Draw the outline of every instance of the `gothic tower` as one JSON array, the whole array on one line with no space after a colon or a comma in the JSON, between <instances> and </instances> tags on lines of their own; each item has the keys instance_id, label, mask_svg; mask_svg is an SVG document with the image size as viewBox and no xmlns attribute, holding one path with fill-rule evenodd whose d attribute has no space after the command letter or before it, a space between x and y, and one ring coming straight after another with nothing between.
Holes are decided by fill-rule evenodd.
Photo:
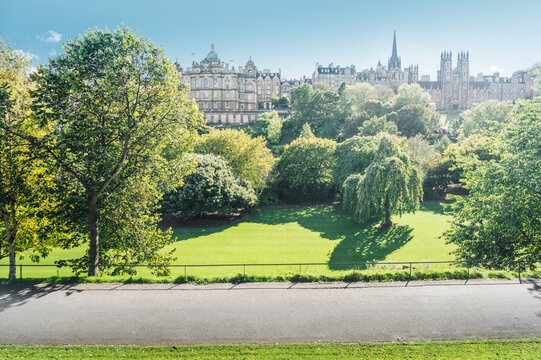
<instances>
[{"instance_id":1,"label":"gothic tower","mask_svg":"<svg viewBox=\"0 0 541 360\"><path fill-rule=\"evenodd\" d=\"M393 41L392 54L388 61L388 70L395 69L400 69L401 67L401 58L397 55L396 34L396 29L394 32Z\"/></svg>"},{"instance_id":2,"label":"gothic tower","mask_svg":"<svg viewBox=\"0 0 541 360\"><path fill-rule=\"evenodd\" d=\"M469 98L469 52L463 52L463 51L458 54L457 70L458 84L458 102L459 100L458 107L460 109L464 109L469 108L468 100Z\"/></svg>"},{"instance_id":3,"label":"gothic tower","mask_svg":"<svg viewBox=\"0 0 541 360\"><path fill-rule=\"evenodd\" d=\"M452 108L453 93L452 92L452 52L443 51L441 55L439 77L441 92L441 104L440 109L447 110Z\"/></svg>"}]
</instances>

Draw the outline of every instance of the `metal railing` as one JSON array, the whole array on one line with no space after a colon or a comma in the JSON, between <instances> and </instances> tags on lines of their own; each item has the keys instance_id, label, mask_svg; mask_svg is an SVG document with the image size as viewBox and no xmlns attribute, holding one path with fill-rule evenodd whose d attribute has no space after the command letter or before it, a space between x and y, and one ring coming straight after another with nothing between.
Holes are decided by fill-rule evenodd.
<instances>
[{"instance_id":1,"label":"metal railing","mask_svg":"<svg viewBox=\"0 0 541 360\"><path fill-rule=\"evenodd\" d=\"M528 261L505 261L483 260L450 260L446 261L418 261L396 262L375 261L361 262L309 262L287 263L242 263L220 264L172 264L168 265L160 264L155 265L145 264L100 264L100 268L120 268L124 267L131 268L136 268L140 267L149 268L180 268L184 270L184 277L188 279L188 268L231 267L243 268L242 273L246 277L246 268L254 267L273 266L279 266L298 267L298 274L301 275L303 267L314 266L326 266L332 271L361 271L377 265L390 266L402 265L402 269L409 270L408 280L412 280L412 271L415 265L444 264L462 264L462 267L454 267L454 269L467 269L467 279L470 279L470 268L473 268L472 264L487 263L493 263L504 264L518 270L518 280L522 282L521 275L524 268L524 264ZM18 264L19 272L19 278L23 280L23 267L40 267L73 268L73 265L65 264ZM9 264L0 264L0 267L9 267ZM541 260L537 260L532 262L538 264ZM73 276L78 276L76 271ZM336 268L338 267L349 267L347 268Z\"/></svg>"}]
</instances>

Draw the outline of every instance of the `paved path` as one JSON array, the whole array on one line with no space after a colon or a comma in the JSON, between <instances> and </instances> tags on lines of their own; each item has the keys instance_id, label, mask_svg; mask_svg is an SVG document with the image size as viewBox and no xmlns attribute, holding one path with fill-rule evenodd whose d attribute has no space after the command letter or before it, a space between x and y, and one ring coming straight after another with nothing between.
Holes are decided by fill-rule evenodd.
<instances>
[{"instance_id":1,"label":"paved path","mask_svg":"<svg viewBox=\"0 0 541 360\"><path fill-rule=\"evenodd\" d=\"M521 284L516 281L471 281L466 284L462 281L429 283L415 282L372 285L359 283L307 284L267 283L234 285L218 284L204 286L159 284L153 285L124 285L114 284L63 286L0 285L0 343L79 344L130 344L304 342L339 342L491 338L541 337L541 282L525 281Z\"/></svg>"}]
</instances>

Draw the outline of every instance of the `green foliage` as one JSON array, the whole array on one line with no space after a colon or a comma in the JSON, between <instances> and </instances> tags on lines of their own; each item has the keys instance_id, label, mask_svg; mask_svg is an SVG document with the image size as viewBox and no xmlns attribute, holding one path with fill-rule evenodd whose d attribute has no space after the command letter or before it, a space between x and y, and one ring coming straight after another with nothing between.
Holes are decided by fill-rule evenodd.
<instances>
[{"instance_id":1,"label":"green foliage","mask_svg":"<svg viewBox=\"0 0 541 360\"><path fill-rule=\"evenodd\" d=\"M462 167L465 186L469 191L469 196L458 198L453 207L454 218L451 230L445 235L449 242L458 245L457 255L462 258L485 264L492 267L502 267L496 261L507 261L509 266L515 261L519 260L533 265L541 256L541 196L541 121L541 100L519 102L516 114L513 119L497 137L490 139L487 149L498 154L494 156L476 157L472 156L459 158Z\"/></svg>"},{"instance_id":2,"label":"green foliage","mask_svg":"<svg viewBox=\"0 0 541 360\"><path fill-rule=\"evenodd\" d=\"M253 127L253 135L258 136L262 136L266 138L271 144L278 144L281 136L282 122L278 115L279 114L275 111L263 113L258 115L257 122Z\"/></svg>"},{"instance_id":3,"label":"green foliage","mask_svg":"<svg viewBox=\"0 0 541 360\"><path fill-rule=\"evenodd\" d=\"M131 196L139 191L132 184L134 178L152 176L154 185L164 189L178 184L189 169L185 155L193 140L197 129L203 124L202 117L192 101L188 101L185 87L181 85L180 75L163 50L126 28L113 31L93 30L74 40L68 40L64 47L66 53L49 61L32 76L37 85L33 94L35 115L46 134L42 139L33 138L32 143L47 155L47 161L51 162L70 189L69 196L74 202L64 207L70 216L83 215L79 220L80 232L90 234L89 259L79 259L79 264L89 264L89 275L97 275L100 256L109 256L103 251L124 251L124 260L134 256L138 261L142 257L148 261L167 260L166 255L160 256L156 247L138 247L130 249L122 241L125 229L100 233L99 221L119 215L126 217L125 221L117 221L116 225L123 227L138 220L128 217L147 215L152 207L147 201L157 201L158 196ZM156 233L148 228L136 233L150 242ZM169 154L177 154L174 158L164 157L166 148ZM136 211L131 211L130 206L142 206ZM127 197L136 202L123 201ZM149 186L142 189L155 191ZM110 202L115 197L119 202ZM69 213L69 206L75 207Z\"/></svg>"},{"instance_id":4,"label":"green foliage","mask_svg":"<svg viewBox=\"0 0 541 360\"><path fill-rule=\"evenodd\" d=\"M386 120L394 122L402 135L408 137L412 137L419 134L428 137L433 137L436 131L439 127L439 115L434 108L430 107L425 104L409 104L401 107L395 112L390 113L386 115Z\"/></svg>"},{"instance_id":5,"label":"green foliage","mask_svg":"<svg viewBox=\"0 0 541 360\"><path fill-rule=\"evenodd\" d=\"M396 111L405 106L410 105L418 104L428 108L435 109L435 105L432 100L429 94L425 91L417 84L404 84L400 86L397 95L393 98L392 103L393 109Z\"/></svg>"},{"instance_id":6,"label":"green foliage","mask_svg":"<svg viewBox=\"0 0 541 360\"><path fill-rule=\"evenodd\" d=\"M239 131L232 129L227 129L223 130L217 130L201 136L195 147L195 152L203 154L213 154L222 156L229 164L237 175L251 184L258 194L267 186L267 179L274 163L274 158L270 150L266 147L266 143L263 137L259 137L253 138L243 131Z\"/></svg>"},{"instance_id":7,"label":"green foliage","mask_svg":"<svg viewBox=\"0 0 541 360\"><path fill-rule=\"evenodd\" d=\"M355 209L357 205L359 186L363 179L363 176L360 174L350 174L343 183L342 188L342 192L343 196L342 201L344 210L349 213L354 213Z\"/></svg>"},{"instance_id":8,"label":"green foliage","mask_svg":"<svg viewBox=\"0 0 541 360\"><path fill-rule=\"evenodd\" d=\"M359 185L357 205L354 214L354 218L361 223L374 219L378 219L382 221L383 226L391 226L391 214L402 214L406 212L415 212L419 206L419 202L422 198L421 176L419 171L411 162L408 155L402 151L390 135L382 136L374 160L366 170L363 180Z\"/></svg>"},{"instance_id":9,"label":"green foliage","mask_svg":"<svg viewBox=\"0 0 541 360\"><path fill-rule=\"evenodd\" d=\"M426 174L427 168L427 164L437 155L434 149L430 144L422 135L419 134L415 136L408 138L406 142L409 153L412 161L421 169L424 174Z\"/></svg>"},{"instance_id":10,"label":"green foliage","mask_svg":"<svg viewBox=\"0 0 541 360\"><path fill-rule=\"evenodd\" d=\"M273 170L274 182L275 189L279 192L281 198L290 201L302 201L325 200L332 196L334 185L332 177L331 170L335 162L335 154L336 144L333 140L322 139L315 137L308 138L300 138L285 147L284 152Z\"/></svg>"},{"instance_id":11,"label":"green foliage","mask_svg":"<svg viewBox=\"0 0 541 360\"><path fill-rule=\"evenodd\" d=\"M0 258L9 257L10 261L9 278L15 278L16 255L23 256L24 251L32 249L31 258L35 260L47 255L53 245L61 238L66 236L69 230L57 222L52 215L59 201L54 193L57 189L54 176L45 162L38 158L27 137L41 137L42 133L31 117L29 91L34 87L28 77L30 63L26 56L6 46L0 46L0 216L2 223L0 227Z\"/></svg>"},{"instance_id":12,"label":"green foliage","mask_svg":"<svg viewBox=\"0 0 541 360\"><path fill-rule=\"evenodd\" d=\"M165 195L162 201L162 212L171 214L180 212L185 216L202 215L215 212L220 215L235 213L239 208L248 208L256 203L256 195L250 184L238 177L233 171L223 157L211 154L195 154L191 159L197 164L197 168L183 180L183 186Z\"/></svg>"},{"instance_id":13,"label":"green foliage","mask_svg":"<svg viewBox=\"0 0 541 360\"><path fill-rule=\"evenodd\" d=\"M510 122L514 112L514 105L509 102L502 102L495 100L490 100L477 105L469 110L463 115L460 133L463 137L468 137L474 134L491 134L497 132L506 124Z\"/></svg>"},{"instance_id":14,"label":"green foliage","mask_svg":"<svg viewBox=\"0 0 541 360\"><path fill-rule=\"evenodd\" d=\"M294 130L295 136L299 134L301 124L306 123L310 125L313 132L318 136L329 138L335 138L338 134L342 120L339 108L339 98L336 92L332 90L314 89L310 86L306 84L296 87L291 91L292 103L292 111L291 120L297 124Z\"/></svg>"},{"instance_id":15,"label":"green foliage","mask_svg":"<svg viewBox=\"0 0 541 360\"><path fill-rule=\"evenodd\" d=\"M313 133L309 124L307 123L305 123L302 127L301 133L300 133L299 137L302 138L310 138L315 137Z\"/></svg>"},{"instance_id":16,"label":"green foliage","mask_svg":"<svg viewBox=\"0 0 541 360\"><path fill-rule=\"evenodd\" d=\"M385 116L383 117L375 118L375 117L369 120L364 122L362 126L359 129L358 136L375 136L380 133L383 132L393 135L398 134L398 129L395 123L391 121L387 121Z\"/></svg>"},{"instance_id":17,"label":"green foliage","mask_svg":"<svg viewBox=\"0 0 541 360\"><path fill-rule=\"evenodd\" d=\"M337 145L335 154L336 162L333 168L333 176L335 184L341 187L347 177L353 174L363 174L366 168L370 165L374 158L378 144L378 139L375 137L365 137L355 136Z\"/></svg>"},{"instance_id":18,"label":"green foliage","mask_svg":"<svg viewBox=\"0 0 541 360\"><path fill-rule=\"evenodd\" d=\"M291 104L291 100L287 96L283 96L279 98L275 95L273 93L272 98L272 104L273 108L280 109L286 109L290 108Z\"/></svg>"}]
</instances>

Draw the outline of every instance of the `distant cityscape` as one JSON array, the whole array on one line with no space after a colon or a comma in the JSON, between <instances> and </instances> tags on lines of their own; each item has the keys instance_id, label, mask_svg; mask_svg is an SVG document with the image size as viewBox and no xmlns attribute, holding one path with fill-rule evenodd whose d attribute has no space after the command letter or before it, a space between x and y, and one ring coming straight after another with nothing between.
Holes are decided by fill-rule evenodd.
<instances>
[{"instance_id":1,"label":"distant cityscape","mask_svg":"<svg viewBox=\"0 0 541 360\"><path fill-rule=\"evenodd\" d=\"M269 69L259 70L250 57L246 65L235 68L220 60L213 44L207 56L199 63L193 62L191 67L184 69L177 64L185 82L189 85L189 94L205 114L208 124L243 124L255 122L259 113L272 110L272 97L290 97L292 88L304 84L315 86L321 84L336 91L343 83L350 85L365 83L375 86L384 86L396 92L402 84L418 84L429 93L439 111L462 111L487 100L514 101L521 99L531 99L534 95L534 77L527 72L517 71L510 77L504 77L497 73L490 75L480 73L475 76L470 75L469 66L470 55L468 51L460 51L457 56L457 65L453 69L453 56L451 51L443 51L440 55L440 67L435 81L431 81L429 74L420 76L417 64L402 68L402 60L398 54L396 36L394 32L391 55L386 66L379 61L376 67L357 71L354 65L342 67L331 64L324 66L317 63L311 78L291 79L282 79L281 70L272 73Z\"/></svg>"}]
</instances>

